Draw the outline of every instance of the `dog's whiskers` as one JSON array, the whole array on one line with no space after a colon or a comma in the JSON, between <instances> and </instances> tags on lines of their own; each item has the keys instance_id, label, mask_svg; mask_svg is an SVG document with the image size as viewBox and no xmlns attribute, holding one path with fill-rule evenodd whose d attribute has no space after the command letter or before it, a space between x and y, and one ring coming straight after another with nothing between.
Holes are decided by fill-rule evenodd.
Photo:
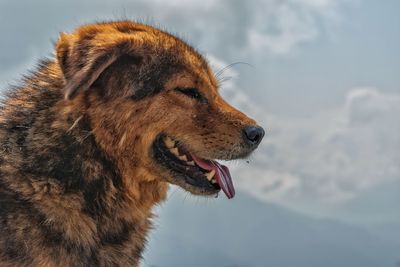
<instances>
[{"instance_id":1,"label":"dog's whiskers","mask_svg":"<svg viewBox=\"0 0 400 267\"><path fill-rule=\"evenodd\" d=\"M227 70L228 70L234 66L241 64L247 65L248 66L252 66L252 65L246 62L242 62L238 61L240 62L235 62L228 65L219 70L215 73L215 75L217 79Z\"/></svg>"}]
</instances>

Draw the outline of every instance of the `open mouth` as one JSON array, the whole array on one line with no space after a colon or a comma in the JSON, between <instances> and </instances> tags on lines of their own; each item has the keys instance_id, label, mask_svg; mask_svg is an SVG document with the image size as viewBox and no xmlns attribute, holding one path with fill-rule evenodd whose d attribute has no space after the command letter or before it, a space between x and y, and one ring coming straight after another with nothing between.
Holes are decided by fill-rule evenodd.
<instances>
[{"instance_id":1,"label":"open mouth","mask_svg":"<svg viewBox=\"0 0 400 267\"><path fill-rule=\"evenodd\" d=\"M163 134L160 134L156 139L153 146L154 156L162 165L170 170L174 176L172 182L179 185L184 188L195 193L206 195L210 195L217 194L221 189L229 199L234 197L235 191L229 169L225 166L213 160L207 160L199 157L188 151L182 143L170 137Z\"/></svg>"}]
</instances>

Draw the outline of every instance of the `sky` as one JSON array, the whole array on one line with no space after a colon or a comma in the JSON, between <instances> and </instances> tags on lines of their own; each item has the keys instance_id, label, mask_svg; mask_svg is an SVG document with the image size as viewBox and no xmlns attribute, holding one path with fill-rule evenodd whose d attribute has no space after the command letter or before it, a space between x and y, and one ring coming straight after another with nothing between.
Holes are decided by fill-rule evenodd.
<instances>
[{"instance_id":1,"label":"sky","mask_svg":"<svg viewBox=\"0 0 400 267\"><path fill-rule=\"evenodd\" d=\"M233 162L231 166L237 188L267 203L271 202L315 217L326 217L363 224L378 223L400 223L400 215L397 208L400 200L400 52L400 0L378 0L253 0L247 1L235 0L143 1L111 0L63 1L50 0L22 1L0 0L0 89L17 80L41 58L51 57L53 44L61 31L70 31L79 24L99 20L125 18L139 20L161 27L179 35L206 55L216 71L234 62L240 62L223 73L226 81L222 83L221 92L231 103L252 115L265 127L267 134L259 150L250 158L250 162Z\"/></svg>"}]
</instances>

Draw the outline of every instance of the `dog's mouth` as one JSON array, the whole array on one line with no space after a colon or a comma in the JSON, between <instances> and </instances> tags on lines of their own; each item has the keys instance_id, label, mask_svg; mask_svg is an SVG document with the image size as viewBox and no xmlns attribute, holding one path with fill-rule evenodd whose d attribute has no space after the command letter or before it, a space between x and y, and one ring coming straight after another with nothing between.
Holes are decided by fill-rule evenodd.
<instances>
[{"instance_id":1,"label":"dog's mouth","mask_svg":"<svg viewBox=\"0 0 400 267\"><path fill-rule=\"evenodd\" d=\"M154 158L162 165L169 170L173 177L168 180L172 183L176 184L195 194L208 195L216 195L221 189L229 199L234 197L235 191L229 169L225 166L213 160L209 160L203 159L195 155L186 149L186 147L180 142L171 137L164 134L157 135L157 137L153 145Z\"/></svg>"}]
</instances>

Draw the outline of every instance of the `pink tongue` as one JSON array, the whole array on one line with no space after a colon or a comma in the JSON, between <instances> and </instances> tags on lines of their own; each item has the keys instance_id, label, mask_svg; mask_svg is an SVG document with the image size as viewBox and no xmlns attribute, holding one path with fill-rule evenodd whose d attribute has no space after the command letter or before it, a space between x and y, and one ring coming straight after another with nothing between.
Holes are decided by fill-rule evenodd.
<instances>
[{"instance_id":1,"label":"pink tongue","mask_svg":"<svg viewBox=\"0 0 400 267\"><path fill-rule=\"evenodd\" d=\"M201 159L193 155L191 155L196 164L203 169L208 171L215 170L216 175L216 180L218 184L229 199L233 198L235 194L235 191L230 173L228 168L225 166L215 161Z\"/></svg>"}]
</instances>

